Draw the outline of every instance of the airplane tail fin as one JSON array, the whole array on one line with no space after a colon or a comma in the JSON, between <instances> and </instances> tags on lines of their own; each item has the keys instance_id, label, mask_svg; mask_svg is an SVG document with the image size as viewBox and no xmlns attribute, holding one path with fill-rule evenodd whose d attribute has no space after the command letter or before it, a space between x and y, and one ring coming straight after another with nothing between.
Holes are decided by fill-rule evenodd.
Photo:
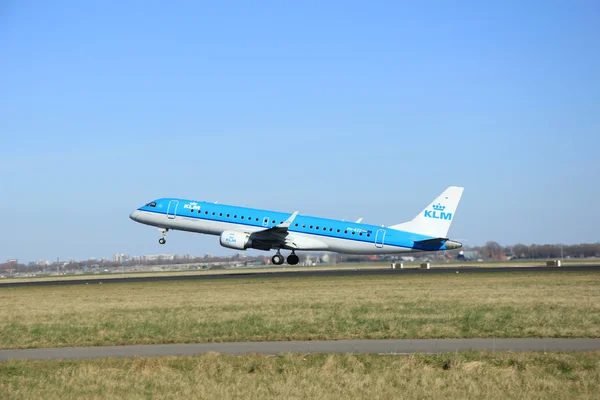
<instances>
[{"instance_id":1,"label":"airplane tail fin","mask_svg":"<svg viewBox=\"0 0 600 400\"><path fill-rule=\"evenodd\" d=\"M395 225L388 227L393 229L411 232L436 238L446 238L449 229L462 195L464 188L452 186L448 188L411 221Z\"/></svg>"}]
</instances>

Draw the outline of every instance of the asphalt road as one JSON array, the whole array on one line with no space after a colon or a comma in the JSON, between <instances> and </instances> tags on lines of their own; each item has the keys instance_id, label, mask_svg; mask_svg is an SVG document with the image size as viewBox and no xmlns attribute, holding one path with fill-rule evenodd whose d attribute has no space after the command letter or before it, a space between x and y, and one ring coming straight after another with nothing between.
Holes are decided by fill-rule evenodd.
<instances>
[{"instance_id":1,"label":"asphalt road","mask_svg":"<svg viewBox=\"0 0 600 400\"><path fill-rule=\"evenodd\" d=\"M487 273L508 272L512 273L531 272L592 271L600 272L600 265L578 265L565 267L473 267L463 266L441 267L433 267L429 269L412 268L404 269L397 268L365 269L321 270L314 270L308 269L301 271L292 271L262 272L254 273L244 272L223 274L176 275L114 278L103 279L99 278L87 279L83 277L79 279L43 281L34 278L30 281L24 282L4 282L0 284L0 288L30 286L44 286L94 284L121 283L168 281L208 280L217 279L254 279L300 277L325 277L348 276L430 274L444 274L460 272L461 273Z\"/></svg>"},{"instance_id":2,"label":"asphalt road","mask_svg":"<svg viewBox=\"0 0 600 400\"><path fill-rule=\"evenodd\" d=\"M0 350L0 362L14 359L37 360L64 359L89 359L111 357L188 356L196 354L214 352L235 355L250 353L270 354L293 353L355 353L401 354L416 353L444 353L475 350L520 352L525 351L545 351L576 352L600 350L600 339L596 338L543 338L521 338L517 339L425 339L310 341L264 342L214 343L190 344L172 344L63 348L30 349L20 350Z\"/></svg>"}]
</instances>

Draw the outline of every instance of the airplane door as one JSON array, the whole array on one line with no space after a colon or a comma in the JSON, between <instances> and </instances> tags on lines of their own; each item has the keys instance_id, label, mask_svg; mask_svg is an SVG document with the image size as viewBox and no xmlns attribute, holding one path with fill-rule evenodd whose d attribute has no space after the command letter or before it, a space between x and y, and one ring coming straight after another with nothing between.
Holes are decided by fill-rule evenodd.
<instances>
[{"instance_id":1,"label":"airplane door","mask_svg":"<svg viewBox=\"0 0 600 400\"><path fill-rule=\"evenodd\" d=\"M264 217L263 219L262 226L264 227L268 227L269 223L269 217Z\"/></svg>"},{"instance_id":2,"label":"airplane door","mask_svg":"<svg viewBox=\"0 0 600 400\"><path fill-rule=\"evenodd\" d=\"M375 246L378 248L383 248L384 244L384 239L386 232L384 229L379 229L377 232L375 240Z\"/></svg>"},{"instance_id":3,"label":"airplane door","mask_svg":"<svg viewBox=\"0 0 600 400\"><path fill-rule=\"evenodd\" d=\"M179 201L175 200L171 200L169 203L167 211L167 215L169 219L174 219L176 215L176 211L178 206Z\"/></svg>"}]
</instances>

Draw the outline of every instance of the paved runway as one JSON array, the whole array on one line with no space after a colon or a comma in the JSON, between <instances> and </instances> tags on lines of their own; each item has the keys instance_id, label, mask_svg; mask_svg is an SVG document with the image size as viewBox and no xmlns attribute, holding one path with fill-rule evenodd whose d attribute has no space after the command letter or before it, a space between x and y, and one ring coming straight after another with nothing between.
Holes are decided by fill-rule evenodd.
<instances>
[{"instance_id":1,"label":"paved runway","mask_svg":"<svg viewBox=\"0 0 600 400\"><path fill-rule=\"evenodd\" d=\"M575 352L600 350L600 338L575 338L571 339L561 338L520 338L518 339L425 339L310 341L264 342L214 343L190 344L170 344L148 345L37 349L13 350L0 350L0 362L12 359L40 360L57 359L89 359L109 357L187 356L202 353L214 352L235 355L250 353L270 354L291 353L367 353L390 354L427 353L443 353L475 350L520 352L525 351L568 351Z\"/></svg>"},{"instance_id":2,"label":"paved runway","mask_svg":"<svg viewBox=\"0 0 600 400\"><path fill-rule=\"evenodd\" d=\"M169 281L228 279L254 279L300 277L323 277L346 276L390 275L429 274L444 274L460 272L461 273L494 273L503 272L507 273L538 272L590 271L600 272L600 265L576 265L565 267L491 267L470 267L466 266L436 267L429 269L412 268L402 269L381 268L377 269L348 269L314 270L309 269L298 271L292 271L239 272L222 274L176 275L114 278L103 279L95 277L91 279L84 277L79 279L44 281L34 280L23 282L4 282L0 284L0 289L6 287L39 286L121 283Z\"/></svg>"}]
</instances>

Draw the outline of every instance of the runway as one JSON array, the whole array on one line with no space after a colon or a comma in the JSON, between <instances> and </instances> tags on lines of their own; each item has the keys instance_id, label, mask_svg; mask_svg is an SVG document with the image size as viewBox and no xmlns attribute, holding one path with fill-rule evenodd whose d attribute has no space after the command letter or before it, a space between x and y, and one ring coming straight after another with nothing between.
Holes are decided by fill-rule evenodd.
<instances>
[{"instance_id":1,"label":"runway","mask_svg":"<svg viewBox=\"0 0 600 400\"><path fill-rule=\"evenodd\" d=\"M44 286L67 285L123 283L170 281L180 281L226 279L254 279L277 278L320 277L374 276L408 275L421 274L446 274L459 272L468 274L479 273L519 273L558 272L573 271L577 272L586 271L593 271L600 272L600 265L575 265L564 267L513 267L509 266L495 267L470 267L466 266L434 267L430 269L413 268L399 269L384 268L376 269L347 269L313 270L309 269L298 271L238 272L223 274L213 274L209 272L205 274L191 275L143 276L139 277L132 276L121 278L112 277L105 279L94 277L93 278L44 280L44 281L32 279L26 282L0 282L0 288L31 286Z\"/></svg>"},{"instance_id":2,"label":"runway","mask_svg":"<svg viewBox=\"0 0 600 400\"><path fill-rule=\"evenodd\" d=\"M33 360L88 359L114 357L186 356L212 352L234 355L253 353L272 355L283 353L352 353L356 354L367 353L390 354L431 353L445 353L463 351L504 351L517 352L530 351L575 352L600 350L600 338L525 338L505 339L424 339L308 341L266 342L210 343L194 344L171 344L93 347L10 350L0 350L0 362L15 359Z\"/></svg>"}]
</instances>

